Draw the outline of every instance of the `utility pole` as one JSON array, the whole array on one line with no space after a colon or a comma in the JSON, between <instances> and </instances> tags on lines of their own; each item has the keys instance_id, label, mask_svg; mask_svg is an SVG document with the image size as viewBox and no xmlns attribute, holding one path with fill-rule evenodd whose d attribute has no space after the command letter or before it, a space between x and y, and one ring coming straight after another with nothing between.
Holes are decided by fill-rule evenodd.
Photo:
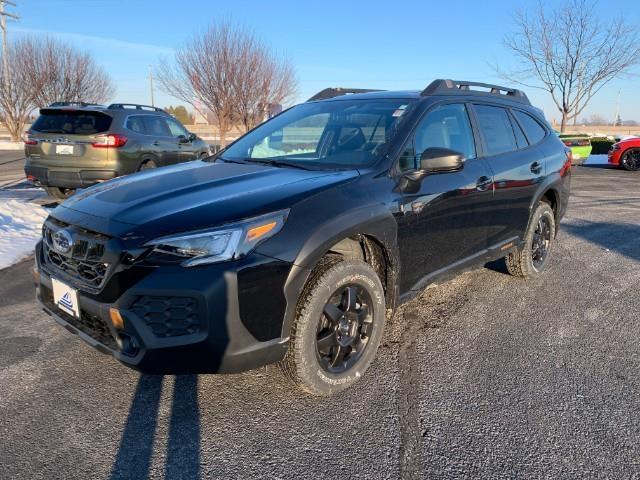
<instances>
[{"instance_id":1,"label":"utility pole","mask_svg":"<svg viewBox=\"0 0 640 480\"><path fill-rule=\"evenodd\" d=\"M5 86L9 84L9 68L8 55L7 32L7 17L18 20L19 16L6 12L5 11L5 5L16 6L16 4L8 0L0 0L0 28L2 31L2 47L3 69L3 83Z\"/></svg>"},{"instance_id":2,"label":"utility pole","mask_svg":"<svg viewBox=\"0 0 640 480\"><path fill-rule=\"evenodd\" d=\"M154 97L153 76L152 71L152 67L153 66L149 65L149 74L150 92L151 106L155 108Z\"/></svg>"},{"instance_id":3,"label":"utility pole","mask_svg":"<svg viewBox=\"0 0 640 480\"><path fill-rule=\"evenodd\" d=\"M620 103L620 98L621 90L618 91L618 92L616 104L616 112L614 118L613 127L617 126L618 119L619 115Z\"/></svg>"}]
</instances>

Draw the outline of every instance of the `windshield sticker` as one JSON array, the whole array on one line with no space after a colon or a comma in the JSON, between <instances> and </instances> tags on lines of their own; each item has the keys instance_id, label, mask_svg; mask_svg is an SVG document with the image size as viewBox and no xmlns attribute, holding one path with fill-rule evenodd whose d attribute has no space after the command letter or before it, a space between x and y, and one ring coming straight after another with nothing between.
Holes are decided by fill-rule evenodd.
<instances>
[{"instance_id":1,"label":"windshield sticker","mask_svg":"<svg viewBox=\"0 0 640 480\"><path fill-rule=\"evenodd\" d=\"M394 117L398 117L402 115L407 107L407 105L401 105L393 112L392 116Z\"/></svg>"}]
</instances>

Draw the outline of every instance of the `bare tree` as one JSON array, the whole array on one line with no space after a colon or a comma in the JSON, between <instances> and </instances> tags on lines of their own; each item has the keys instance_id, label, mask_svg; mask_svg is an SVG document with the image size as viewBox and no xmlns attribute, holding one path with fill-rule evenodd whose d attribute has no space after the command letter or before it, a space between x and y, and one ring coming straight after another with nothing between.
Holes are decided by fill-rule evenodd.
<instances>
[{"instance_id":1,"label":"bare tree","mask_svg":"<svg viewBox=\"0 0 640 480\"><path fill-rule=\"evenodd\" d=\"M90 56L62 43L46 38L27 37L15 41L8 46L8 78L5 82L5 71L0 76L0 113L13 142L19 140L29 114L36 108L48 105L54 101L84 101L96 103L108 100L114 93L113 83L103 69L96 65ZM3 67L4 62L0 62L0 71Z\"/></svg>"},{"instance_id":2,"label":"bare tree","mask_svg":"<svg viewBox=\"0 0 640 480\"><path fill-rule=\"evenodd\" d=\"M541 2L534 11L519 11L514 15L515 31L505 37L505 45L521 62L521 69L505 73L499 66L495 68L500 75L516 83L548 91L562 116L561 129L564 133L568 121L581 113L595 94L610 81L627 73L640 62L640 44L635 26L627 24L622 18L602 24L591 0L566 0L562 5L554 9L546 9Z\"/></svg>"},{"instance_id":3,"label":"bare tree","mask_svg":"<svg viewBox=\"0 0 640 480\"><path fill-rule=\"evenodd\" d=\"M190 104L198 112L198 102L215 114L218 125L221 145L226 146L226 136L235 122L242 122L247 130L260 121L269 103L283 102L293 94L296 84L293 68L288 62L278 59L251 31L224 21L212 25L207 31L194 37L176 52L173 66L166 61L161 62L158 74L161 87L165 92Z\"/></svg>"},{"instance_id":4,"label":"bare tree","mask_svg":"<svg viewBox=\"0 0 640 480\"><path fill-rule=\"evenodd\" d=\"M287 61L279 58L268 50L261 42L252 35L247 34L239 47L240 63L245 66L233 77L232 82L235 101L236 118L240 120L246 132L265 119L269 104L281 104L289 101L297 89L297 82L293 66Z\"/></svg>"},{"instance_id":5,"label":"bare tree","mask_svg":"<svg viewBox=\"0 0 640 480\"><path fill-rule=\"evenodd\" d=\"M35 58L31 60L35 66L39 70L38 74L46 79L35 100L37 107L46 106L56 101L103 103L113 97L115 90L114 84L103 68L96 64L90 54L78 50L61 42L48 38L40 39Z\"/></svg>"},{"instance_id":6,"label":"bare tree","mask_svg":"<svg viewBox=\"0 0 640 480\"><path fill-rule=\"evenodd\" d=\"M38 52L37 41L30 38L13 41L7 48L7 64L11 67L5 72L2 66L5 62L0 62L0 112L4 123L8 131L12 141L19 141L21 137L28 115L34 109L34 102L38 92L42 87L43 78L37 74L35 65L31 62L24 60L33 58Z\"/></svg>"}]
</instances>

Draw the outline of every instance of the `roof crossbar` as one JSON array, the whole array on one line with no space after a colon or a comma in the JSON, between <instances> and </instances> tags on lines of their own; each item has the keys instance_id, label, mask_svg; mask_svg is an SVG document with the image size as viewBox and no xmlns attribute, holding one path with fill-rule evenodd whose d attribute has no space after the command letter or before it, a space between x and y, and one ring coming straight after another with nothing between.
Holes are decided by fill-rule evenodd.
<instances>
[{"instance_id":1,"label":"roof crossbar","mask_svg":"<svg viewBox=\"0 0 640 480\"><path fill-rule=\"evenodd\" d=\"M532 105L524 92L518 89L496 85L478 82L443 79L436 79L421 92L421 96L432 95L453 95L457 94L490 96L501 95L508 96L512 100L518 101L528 105ZM469 87L479 87L489 90L487 91L473 90Z\"/></svg>"},{"instance_id":2,"label":"roof crossbar","mask_svg":"<svg viewBox=\"0 0 640 480\"><path fill-rule=\"evenodd\" d=\"M307 102L327 99L332 98L343 95L363 93L382 91L378 89L359 89L336 87L327 88L317 93L313 96L307 100Z\"/></svg>"},{"instance_id":3,"label":"roof crossbar","mask_svg":"<svg viewBox=\"0 0 640 480\"><path fill-rule=\"evenodd\" d=\"M140 110L151 110L159 112L164 112L164 110L160 108L152 106L139 104L121 103L113 103L106 108L111 109L124 109L128 108Z\"/></svg>"}]
</instances>

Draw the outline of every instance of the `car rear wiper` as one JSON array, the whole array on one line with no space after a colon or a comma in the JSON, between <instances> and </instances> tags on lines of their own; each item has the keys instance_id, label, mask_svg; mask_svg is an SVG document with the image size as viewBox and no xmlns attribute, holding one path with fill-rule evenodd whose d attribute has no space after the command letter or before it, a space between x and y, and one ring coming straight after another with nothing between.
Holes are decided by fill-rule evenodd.
<instances>
[{"instance_id":1,"label":"car rear wiper","mask_svg":"<svg viewBox=\"0 0 640 480\"><path fill-rule=\"evenodd\" d=\"M282 160L270 159L255 159L247 159L247 162L256 163L272 166L279 167L288 167L306 170L311 170L310 168L303 166L298 163L290 162Z\"/></svg>"},{"instance_id":2,"label":"car rear wiper","mask_svg":"<svg viewBox=\"0 0 640 480\"><path fill-rule=\"evenodd\" d=\"M61 129L43 129L45 130L40 130L41 133L68 133Z\"/></svg>"}]
</instances>

